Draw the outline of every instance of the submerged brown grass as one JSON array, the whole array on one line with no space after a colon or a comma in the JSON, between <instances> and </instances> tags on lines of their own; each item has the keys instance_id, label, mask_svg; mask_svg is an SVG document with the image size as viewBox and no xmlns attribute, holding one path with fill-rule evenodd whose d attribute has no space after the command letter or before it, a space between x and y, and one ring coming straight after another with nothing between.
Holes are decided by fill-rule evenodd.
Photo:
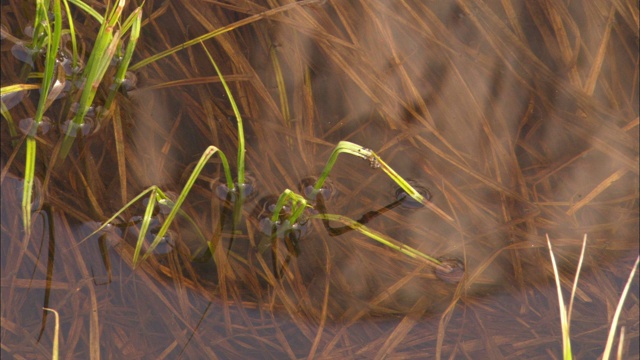
<instances>
[{"instance_id":1,"label":"submerged brown grass","mask_svg":"<svg viewBox=\"0 0 640 360\"><path fill-rule=\"evenodd\" d=\"M426 266L352 232L331 238L318 221L279 280L273 275L271 257L254 251L261 237L250 215L256 202L249 203L229 254L229 224L217 227L224 210L208 184L223 175L219 164L208 165L183 206L206 237L219 243L211 261L199 263L190 260L199 235L186 221L175 226L177 251L151 258L132 271L133 246L115 233L77 244L143 188L153 185L178 193L202 152L211 144L232 155L238 146L232 110L201 46L192 46L138 69L139 89L116 98L111 117L102 124L102 131L79 142L67 161L48 171L46 165L59 138L56 131L37 139L43 157L35 176L50 179L42 192L43 210L35 215L31 238L22 240L17 192L24 167L2 121L2 309L2 355L49 359L53 334L44 306L60 313L60 356L75 358L248 358L537 358L562 357L562 335L555 287L544 234L551 236L564 292L571 288L583 233L590 237L572 312L572 350L576 358L600 357L619 296L638 252L638 10L633 1L589 2L460 1L456 2L396 1L321 1L292 5L290 1L145 1L142 32L132 64L224 26L242 21L244 25L205 42L229 84L245 121L248 169L260 186L258 198L297 187L299 180L319 172L337 141L351 141L373 149L401 174L431 188L434 203L456 221L451 225L427 210L395 209L367 225L430 255L463 258L468 275L457 287L438 280ZM330 211L354 218L392 202L394 193L384 175L357 160L340 160L331 175L339 196L327 205ZM625 327L624 357L638 357L638 283L636 277L618 322ZM28 6L16 0L2 6L2 24L19 39L30 18ZM11 57L11 42L2 40L2 87L14 83L21 65ZM38 96L28 96L9 113L15 120L30 116ZM78 14L76 25L86 43L98 29L95 23ZM248 21L251 16L283 6L288 9ZM278 255L281 264L289 254L282 243Z\"/></svg>"}]
</instances>

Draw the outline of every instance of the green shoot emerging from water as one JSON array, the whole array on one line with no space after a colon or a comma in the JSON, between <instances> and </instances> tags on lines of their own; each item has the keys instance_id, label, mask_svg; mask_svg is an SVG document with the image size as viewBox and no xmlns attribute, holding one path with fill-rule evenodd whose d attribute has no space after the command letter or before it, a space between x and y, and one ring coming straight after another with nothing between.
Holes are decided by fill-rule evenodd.
<instances>
[{"instance_id":1,"label":"green shoot emerging from water","mask_svg":"<svg viewBox=\"0 0 640 360\"><path fill-rule=\"evenodd\" d=\"M423 204L425 201L424 197L417 191L404 179L391 168L376 154L371 150L347 141L340 141L332 153L316 183L312 194L310 194L311 198L315 198L315 196L322 187L329 174L336 162L339 154L344 153L350 154L364 159L370 162L370 166L375 169L380 168L406 192L410 196Z\"/></svg>"},{"instance_id":2,"label":"green shoot emerging from water","mask_svg":"<svg viewBox=\"0 0 640 360\"><path fill-rule=\"evenodd\" d=\"M308 207L306 199L302 196L293 192L287 188L279 197L272 215L271 219L272 223L278 221L280 217L280 213L286 204L291 204L291 214L287 220L292 224L296 223L299 217L303 214L304 210Z\"/></svg>"},{"instance_id":3,"label":"green shoot emerging from water","mask_svg":"<svg viewBox=\"0 0 640 360\"><path fill-rule=\"evenodd\" d=\"M193 184L210 156L217 151L223 160L225 174L228 190L237 192L238 196L234 201L233 218L234 227L240 220L244 192L241 187L245 185L245 145L243 124L241 114L232 94L221 72L213 58L205 46L201 44L204 49L220 80L230 101L237 121L238 133L237 182L234 186L226 159L218 149L212 146L207 150L194 170L187 184L183 189L178 201L173 206L171 212L167 217L147 252L140 261L144 260L153 249L158 245L165 234ZM430 205L427 200L403 178L399 175L376 154L371 150L350 142L342 141L334 149L322 173L315 184L312 193L307 195L313 199L319 192L336 162L339 153L348 153L367 160L374 169L380 168L410 196L417 201L423 204ZM385 245L413 258L420 258L428 261L436 266L440 266L442 262L412 248L388 238L355 221L339 215L322 214L314 217L326 220L331 220L341 222ZM291 206L286 215L285 228L300 224L296 224L309 206L306 198L287 189L280 195L270 219L275 230L280 219L281 213L285 205ZM139 237L134 254L134 264L138 263L143 241L150 224L153 206L157 199L165 201L166 197L156 186L152 186L129 203L107 222L111 222L124 210L147 193L151 191L151 198L144 216ZM267 241L268 245L272 244L280 231L275 231ZM452 222L453 220L436 207L442 217ZM95 232L102 229L104 225ZM210 248L212 254L214 249Z\"/></svg>"},{"instance_id":4,"label":"green shoot emerging from water","mask_svg":"<svg viewBox=\"0 0 640 360\"><path fill-rule=\"evenodd\" d=\"M127 204L90 236L103 229L106 225L114 220L127 208L151 191L150 199L143 220L133 259L134 265L145 259L150 252L154 250L161 241L175 217L188 193L210 157L217 152L221 157L228 189L233 189L234 185L225 155L215 147L211 145L204 153L192 173L175 204L171 204L171 210L158 233L144 256L139 260L139 255L150 223L153 209L156 201L163 201L168 202L167 196L156 186L150 187ZM340 153L348 153L369 161L372 167L381 168L408 194L421 203L428 203L420 193L385 163L372 151L350 142L342 141L335 148L324 170L313 188L316 195L328 176ZM340 222L373 239L414 259L418 258L429 262L435 266L441 266L443 262L385 236L351 219L340 215L326 214L318 214L310 217L324 220ZM303 196L286 189L279 197L272 213L270 220L275 228L280 219L281 213L286 205L290 207L285 220L287 227L294 226L303 215L306 209L310 207ZM267 248L263 245L271 245L280 231L274 231L269 239L258 247ZM234 103L234 109L239 120L240 134L242 131L241 122L238 110ZM244 162L241 168L239 165L239 179L244 168ZM234 205L234 209L241 207L241 200ZM239 152L239 159L244 156L244 152ZM239 220L234 215L234 223ZM230 92L225 84L228 93L231 99ZM219 76L222 77L216 66Z\"/></svg>"},{"instance_id":5,"label":"green shoot emerging from water","mask_svg":"<svg viewBox=\"0 0 640 360\"><path fill-rule=\"evenodd\" d=\"M426 199L402 177L397 173L387 164L373 151L356 144L346 141L341 141L335 148L326 164L324 169L316 182L312 193L308 195L312 200L320 190L336 162L339 154L344 153L350 154L361 158L367 160L372 168L376 169L380 168L404 191L415 200L429 208L446 221L450 223L455 223L454 219Z\"/></svg>"},{"instance_id":6,"label":"green shoot emerging from water","mask_svg":"<svg viewBox=\"0 0 640 360\"><path fill-rule=\"evenodd\" d=\"M72 121L68 124L59 157L65 159L78 132L83 125L85 117L107 70L126 32L132 28L131 36L123 59L117 71L115 84L112 93L118 88L126 71L134 50L140 32L141 8L136 9L126 20L121 28L115 28L119 23L126 0L119 0L117 4L109 11L107 17L103 20L92 51L86 66L80 78L83 85L78 107ZM106 105L110 105L112 100L110 95Z\"/></svg>"},{"instance_id":7,"label":"green shoot emerging from water","mask_svg":"<svg viewBox=\"0 0 640 360\"><path fill-rule=\"evenodd\" d=\"M56 58L61 39L62 27L62 18L60 0L55 0L51 3L54 16L53 32L49 21L47 6L44 1L37 1L36 6L36 20L40 19L41 21L37 23L35 34L39 34L42 29L48 39L43 80L41 87L41 94L33 121L32 129L37 129L42 121L46 108L50 105L49 94L55 73L57 69ZM23 223L27 238L30 234L31 228L31 214L33 187L35 173L36 151L36 145L35 134L31 135L32 131L29 131L26 141L26 154L23 195L22 200L22 207ZM34 46L41 46L35 43L40 39L36 35L34 39Z\"/></svg>"},{"instance_id":8,"label":"green shoot emerging from water","mask_svg":"<svg viewBox=\"0 0 640 360\"><path fill-rule=\"evenodd\" d=\"M38 0L36 4L35 26L33 40L29 47L36 57L40 49L46 49L42 82L39 86L41 94L26 140L26 153L22 202L22 214L25 233L28 237L31 230L31 216L37 145L35 137L45 113L61 92L63 87L52 85L65 82L65 69L56 61L61 47L63 33L70 36L72 48L72 67L76 70L79 63L75 29L70 11L69 2L92 15L101 22L101 27L88 62L78 79L82 84L79 103L75 117L67 125L66 133L59 152L60 158L66 158L77 132L83 125L85 116L88 111L116 50L120 46L123 35L132 28L131 39L117 75L126 70L140 31L141 7L132 13L119 30L115 29L118 25L126 0L120 0L108 11L105 19L81 1L62 0L67 15L68 29L63 30L63 21L61 0L44 1ZM2 95L7 94L14 90L3 87ZM19 85L25 90L28 85ZM32 73L29 77L33 78L37 77ZM67 99L72 99L76 96L68 96ZM11 135L16 135L15 128ZM53 14L53 19L50 18L49 13ZM116 85L120 84L116 78ZM15 127L10 124L10 129Z\"/></svg>"},{"instance_id":9,"label":"green shoot emerging from water","mask_svg":"<svg viewBox=\"0 0 640 360\"><path fill-rule=\"evenodd\" d=\"M235 116L237 120L238 134L238 143L237 166L237 182L239 186L245 185L245 143L242 117L232 94L224 78L212 56L203 44L202 45L210 61L214 67L229 99ZM242 196L242 190L238 189L241 198ZM230 191L234 187L229 187Z\"/></svg>"},{"instance_id":10,"label":"green shoot emerging from water","mask_svg":"<svg viewBox=\"0 0 640 360\"><path fill-rule=\"evenodd\" d=\"M155 185L142 192L128 203L101 226L85 238L89 238L102 230L133 204L144 197L147 193L151 193L137 241L134 253L133 260L134 266L148 257L149 254L159 245L166 234L171 224L180 210L183 203L199 175L210 158L217 152L221 159L228 184L232 184L231 175L226 157L220 150L211 145L203 154L180 194L178 198L174 203ZM142 259L139 258L143 243L147 233L153 211L156 201L171 208L170 212L165 219L160 229Z\"/></svg>"}]
</instances>

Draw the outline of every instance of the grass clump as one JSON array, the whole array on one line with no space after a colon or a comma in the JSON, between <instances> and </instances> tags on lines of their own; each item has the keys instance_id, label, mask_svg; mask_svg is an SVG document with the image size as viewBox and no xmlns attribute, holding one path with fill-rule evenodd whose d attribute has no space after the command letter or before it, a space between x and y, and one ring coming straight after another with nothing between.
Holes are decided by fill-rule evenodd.
<instances>
[{"instance_id":1,"label":"grass clump","mask_svg":"<svg viewBox=\"0 0 640 360\"><path fill-rule=\"evenodd\" d=\"M214 146L210 146L205 152L200 159L175 203L171 205L172 209L151 244L145 255L140 259L139 255L147 232L156 201L168 201L167 197L157 186L153 186L144 191L128 203L94 232L90 236L100 231L130 206L150 192L150 200L147 205L139 236L135 247L134 264L144 260L157 246L166 234L179 209L208 160L213 154L218 153L221 159L228 188L235 194L234 201L234 225L238 221L236 209L241 208L244 195L243 191L235 186L231 178L229 165L223 152ZM404 179L399 175L376 154L372 151L361 146L347 141L341 141L334 149L321 174L314 186L314 190L310 197L317 195L335 164L339 154L346 153L369 161L372 168L376 169L380 168L399 186L410 196L417 201L426 204L427 200ZM412 258L425 260L436 266L441 265L440 261L378 233L355 221L341 215L325 214L310 216L327 221L329 220L340 222L377 241ZM310 207L304 197L286 188L279 197L272 215L271 220L274 225L280 221L280 213L285 204L292 205L293 211L289 213L285 220L289 227L296 225L306 209ZM237 186L244 184L244 138L241 115L235 102L232 94L217 66L207 51L207 53L219 76L232 105L238 124L238 133ZM283 234L283 229L271 233L271 243L279 232ZM210 242L210 252L214 251ZM264 243L261 247L265 248Z\"/></svg>"},{"instance_id":2,"label":"grass clump","mask_svg":"<svg viewBox=\"0 0 640 360\"><path fill-rule=\"evenodd\" d=\"M569 300L568 309L564 302L560 280L560 277L550 239L547 234L547 242L551 258L558 297L562 332L563 354L563 359L568 360L573 359L573 354L571 348L571 335L570 328L572 311L580 273L584 259L587 239L586 233L583 240L582 248ZM640 255L636 260L629 275L628 280L619 298L615 313L610 325L606 345L601 359L609 359L611 354L613 343L622 306L626 298L632 281L640 260ZM617 359L621 359L621 351L624 340L624 328L623 326L619 340L619 347Z\"/></svg>"},{"instance_id":3,"label":"grass clump","mask_svg":"<svg viewBox=\"0 0 640 360\"><path fill-rule=\"evenodd\" d=\"M79 0L38 0L35 4L35 12L33 36L30 44L26 46L28 56L22 60L26 63L23 69L30 70L28 66L38 63L33 61L43 50L45 54L44 65L41 75L31 74L28 78L42 78L41 84L16 84L3 87L0 92L3 96L14 92L40 88L40 98L26 134L26 148L23 191L22 198L22 220L26 235L30 236L31 228L32 201L37 151L36 133L42 122L45 113L64 90L63 84L70 80L74 87L66 97L67 103L63 106L68 110L73 105L69 102L78 99L73 118L62 125L65 134L58 152L60 158L65 160L75 139L81 131L87 132L95 129L83 129L86 117L107 71L118 51L126 43L126 49L119 63L114 81L105 104L105 108L111 105L116 92L123 80L134 51L140 31L142 7L138 8L123 21L122 16L126 0L119 0L114 5L107 9L106 18L100 15L87 4ZM76 30L72 18L70 3L82 10L101 23L90 55L85 67L80 71L82 61L78 55ZM71 74L64 68L59 57L62 53L62 33L68 34L71 40L72 52L70 62ZM3 114L8 121L11 135L17 136L16 128L3 103ZM63 4L67 17L67 28L63 29ZM91 126L96 126L102 114L97 114L97 118ZM124 37L130 32L128 42Z\"/></svg>"},{"instance_id":4,"label":"grass clump","mask_svg":"<svg viewBox=\"0 0 640 360\"><path fill-rule=\"evenodd\" d=\"M313 218L340 222L377 241L382 244L413 258L425 260L436 266L442 265L440 261L378 233L355 221L341 215L323 214L307 217L303 215L310 206L307 201L315 198L324 184L335 164L339 154L346 153L367 160L373 169L382 169L408 196L425 205L429 202L401 176L397 173L376 154L371 150L347 141L341 141L335 147L321 174L318 178L308 199L288 189L284 190L279 197L271 218L273 230L267 243L262 242L258 247L264 249L273 244L277 237L288 233L298 225L302 217L306 221ZM142 192L122 208L89 236L100 231L135 202L150 193L135 249L133 260L134 265L146 259L162 240L192 187L212 154L218 153L222 161L228 193L225 199L233 202L233 229L238 224L245 195L245 156L246 152L242 117L233 95L214 59L203 44L204 49L222 84L231 104L237 123L238 150L237 155L237 175L235 184L231 177L231 170L223 152L211 145L203 154L182 190L177 201L171 204L172 209L145 254L140 258L140 253L151 219L156 201L168 201L166 195L155 185ZM292 208L281 225L281 211L286 204ZM214 249L212 242L207 243L212 254ZM453 221L448 215L440 211L448 221Z\"/></svg>"}]
</instances>

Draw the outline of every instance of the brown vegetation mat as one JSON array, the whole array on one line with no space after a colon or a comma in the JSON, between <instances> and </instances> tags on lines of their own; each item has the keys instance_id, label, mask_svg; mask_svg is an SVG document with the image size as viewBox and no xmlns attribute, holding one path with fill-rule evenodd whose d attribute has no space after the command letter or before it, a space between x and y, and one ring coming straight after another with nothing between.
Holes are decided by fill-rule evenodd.
<instances>
[{"instance_id":1,"label":"brown vegetation mat","mask_svg":"<svg viewBox=\"0 0 640 360\"><path fill-rule=\"evenodd\" d=\"M133 271L131 243L115 236L84 238L138 192L153 184L178 193L199 156L209 144L219 146L234 163L237 146L236 122L229 102L201 45L192 46L136 70L139 80L137 90L119 95L110 116L97 133L78 142L69 159L50 170L47 165L59 132L53 131L39 139L38 178L47 181L31 238L22 238L19 194L25 154L9 138L6 121L2 121L1 349L3 358L49 358L54 317L44 319L43 305L61 314L61 355L65 358L191 358L195 359L290 358L346 359L351 358L561 358L562 341L557 298L545 234L553 240L565 292L570 290L584 233L589 238L571 326L574 355L582 359L600 357L618 299L638 252L638 4L633 1L428 1L410 0L306 1L278 0L145 1L141 39L132 64L231 23L230 31L204 42L230 84L244 118L247 142L247 169L255 179L260 194L244 207L244 220L228 254L229 225L223 224L214 261L190 262L198 229L211 240L225 210L209 186L222 172L216 161L207 166L183 207L196 224L179 223L175 229L176 251L154 257ZM393 209L367 225L433 256L461 258L468 272L458 286L441 282L429 267L352 232L331 238L318 220L301 243L299 257L292 257L280 280L274 276L270 251L262 255L255 248L262 238L251 215L259 199L298 187L299 180L319 173L337 141L348 140L377 151L400 174L430 188L434 203L457 221L454 227L427 209ZM341 157L331 176L338 195L328 205L329 211L355 218L393 202L392 181L360 159ZM618 324L625 327L624 358L638 357L639 317L638 281L636 276ZM22 1L2 2L2 25L18 39L32 17ZM22 65L11 56L11 41L1 42L2 86L16 83ZM89 52L96 21L79 13L76 20L82 46ZM9 112L14 120L32 116L37 100L36 90ZM288 254L283 243L279 245L280 263ZM97 1L86 1L103 13L105 7ZM126 216L142 215L142 204Z\"/></svg>"}]
</instances>

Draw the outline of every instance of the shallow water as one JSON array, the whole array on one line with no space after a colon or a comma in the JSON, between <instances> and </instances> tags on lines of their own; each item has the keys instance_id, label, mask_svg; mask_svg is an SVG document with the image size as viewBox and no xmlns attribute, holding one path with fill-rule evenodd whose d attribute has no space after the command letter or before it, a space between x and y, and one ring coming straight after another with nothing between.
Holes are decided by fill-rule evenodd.
<instances>
[{"instance_id":1,"label":"shallow water","mask_svg":"<svg viewBox=\"0 0 640 360\"><path fill-rule=\"evenodd\" d=\"M200 44L137 70L137 88L118 95L116 102L124 139L125 167L118 167L116 118L109 118L91 137L80 136L67 160L54 166L29 239L21 226L19 179L24 167L24 151L11 158L17 144L11 142L7 122L2 122L2 203L2 356L50 357L54 320L41 309L43 305L61 312L61 355L71 358L87 358L93 353L109 358L428 358L561 358L562 340L557 298L545 235L550 235L567 295L570 291L584 233L589 238L572 319L573 352L580 359L601 355L612 315L638 250L638 59L637 12L632 3L531 5L523 2L325 2L293 6L205 42L227 79L245 121L247 170L255 180L256 192L247 198L236 223L233 206L222 201L216 189L224 175L215 155L197 181L172 229L175 239L136 269L131 269L136 228L116 227L80 242L135 195L153 184L178 194L201 154L210 144L219 147L234 165L237 151L237 125L229 102ZM299 192L302 179L319 176L336 143L346 140L376 151L396 172L429 190L432 204L454 220L453 224L429 208L392 205L398 196L393 181L365 160L342 154L330 176L334 192L326 211L356 219L371 217L366 226L432 256L459 259L466 269L464 281L452 285L437 277L433 267L381 245L353 230L332 237L320 220L311 220L305 236L278 240L275 261L257 214L265 209L260 199L277 196L286 188ZM264 4L147 1L144 10L151 20L144 27L134 62L230 23L267 10ZM625 327L625 358L638 357L638 282L636 274L619 323ZM40 137L37 174L42 182L61 129L53 129ZM2 85L16 83L23 63L12 58L11 42L2 39ZM2 5L3 24L18 38L23 15L18 4ZM35 90L9 111L14 120L32 117L38 97ZM139 203L117 220L121 224L144 214L144 206ZM56 102L47 115L60 127L63 106ZM217 244L213 258L206 250L207 239ZM168 81L185 79L193 83L171 86ZM88 20L82 23L82 31L95 32ZM119 180L124 170L126 186Z\"/></svg>"}]
</instances>

